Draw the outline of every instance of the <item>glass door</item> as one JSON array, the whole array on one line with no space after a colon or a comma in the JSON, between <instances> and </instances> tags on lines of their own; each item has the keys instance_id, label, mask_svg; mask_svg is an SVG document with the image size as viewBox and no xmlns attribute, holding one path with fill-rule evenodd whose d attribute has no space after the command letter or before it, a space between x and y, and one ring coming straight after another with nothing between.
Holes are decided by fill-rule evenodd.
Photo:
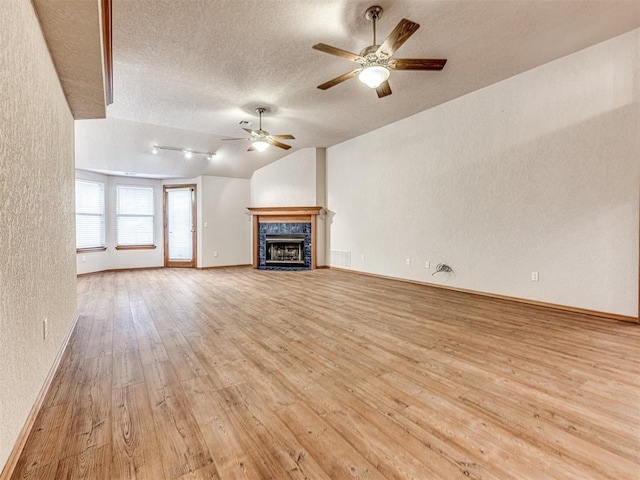
<instances>
[{"instance_id":1,"label":"glass door","mask_svg":"<svg viewBox=\"0 0 640 480\"><path fill-rule=\"evenodd\" d=\"M170 186L164 186L165 242L165 267L196 267L196 208L195 185L174 187Z\"/></svg>"}]
</instances>

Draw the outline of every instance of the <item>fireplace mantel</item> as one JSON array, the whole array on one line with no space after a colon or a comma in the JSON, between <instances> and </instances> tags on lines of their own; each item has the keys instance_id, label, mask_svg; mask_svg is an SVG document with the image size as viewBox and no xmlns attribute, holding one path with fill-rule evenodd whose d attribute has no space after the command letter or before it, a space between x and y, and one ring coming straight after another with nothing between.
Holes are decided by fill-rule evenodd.
<instances>
[{"instance_id":1,"label":"fireplace mantel","mask_svg":"<svg viewBox=\"0 0 640 480\"><path fill-rule=\"evenodd\" d=\"M259 268L259 225L262 223L311 223L311 269L316 269L316 222L317 216L322 211L322 207L318 206L300 206L298 207L247 207L253 218L253 248L252 263L254 268Z\"/></svg>"}]
</instances>

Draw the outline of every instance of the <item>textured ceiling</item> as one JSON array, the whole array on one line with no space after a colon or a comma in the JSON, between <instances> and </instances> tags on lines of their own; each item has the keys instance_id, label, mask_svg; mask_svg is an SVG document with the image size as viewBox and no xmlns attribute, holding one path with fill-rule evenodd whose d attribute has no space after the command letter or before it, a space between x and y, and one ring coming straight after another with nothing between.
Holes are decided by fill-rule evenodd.
<instances>
[{"instance_id":1,"label":"textured ceiling","mask_svg":"<svg viewBox=\"0 0 640 480\"><path fill-rule=\"evenodd\" d=\"M311 49L319 41L356 53L373 42L371 23L364 18L364 12L374 1L324 0L113 0L114 103L108 107L108 119L78 122L77 167L110 172L137 172L140 176L185 177L203 174L250 177L253 171L289 153L272 147L266 153L246 152L248 141L223 141L222 138L245 136L239 124L242 119L254 122L249 128L257 129L256 106L266 106L270 110L263 117L263 127L273 134L292 134L297 138L288 142L295 148L330 146L414 114L640 26L640 1L525 0L495 1L475 0L457 1L405 0L376 2L385 9L378 26L378 42L386 37L403 16L422 26L396 53L396 57L448 58L447 64L442 72L393 71L389 80L394 94L382 99L354 78L323 92L315 86L354 68L355 63ZM175 154L150 155L153 143L205 151L218 151L213 160L186 160Z\"/></svg>"}]
</instances>

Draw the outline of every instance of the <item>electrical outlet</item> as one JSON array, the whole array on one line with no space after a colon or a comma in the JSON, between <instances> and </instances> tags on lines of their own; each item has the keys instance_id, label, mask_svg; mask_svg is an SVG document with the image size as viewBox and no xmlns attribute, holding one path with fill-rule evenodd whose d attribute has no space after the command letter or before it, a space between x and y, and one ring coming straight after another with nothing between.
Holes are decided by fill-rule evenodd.
<instances>
[{"instance_id":1,"label":"electrical outlet","mask_svg":"<svg viewBox=\"0 0 640 480\"><path fill-rule=\"evenodd\" d=\"M365 254L362 254L361 257L362 261L365 261Z\"/></svg>"},{"instance_id":2,"label":"electrical outlet","mask_svg":"<svg viewBox=\"0 0 640 480\"><path fill-rule=\"evenodd\" d=\"M45 318L43 321L43 339L46 340L48 336L48 318Z\"/></svg>"},{"instance_id":3,"label":"electrical outlet","mask_svg":"<svg viewBox=\"0 0 640 480\"><path fill-rule=\"evenodd\" d=\"M539 272L531 272L531 281L536 282L540 281L539 280Z\"/></svg>"},{"instance_id":4,"label":"electrical outlet","mask_svg":"<svg viewBox=\"0 0 640 480\"><path fill-rule=\"evenodd\" d=\"M425 261L425 269L429 269L430 267L430 263L429 261Z\"/></svg>"},{"instance_id":5,"label":"electrical outlet","mask_svg":"<svg viewBox=\"0 0 640 480\"><path fill-rule=\"evenodd\" d=\"M214 251L213 254L214 257L218 257L218 251Z\"/></svg>"},{"instance_id":6,"label":"electrical outlet","mask_svg":"<svg viewBox=\"0 0 640 480\"><path fill-rule=\"evenodd\" d=\"M203 227L206 228L208 228L208 222L204 222L204 223Z\"/></svg>"},{"instance_id":7,"label":"electrical outlet","mask_svg":"<svg viewBox=\"0 0 640 480\"><path fill-rule=\"evenodd\" d=\"M406 260L406 265L409 266L411 265L411 260L412 259L408 258Z\"/></svg>"},{"instance_id":8,"label":"electrical outlet","mask_svg":"<svg viewBox=\"0 0 640 480\"><path fill-rule=\"evenodd\" d=\"M82 255L81 257L81 261L84 262L86 262L86 255Z\"/></svg>"}]
</instances>

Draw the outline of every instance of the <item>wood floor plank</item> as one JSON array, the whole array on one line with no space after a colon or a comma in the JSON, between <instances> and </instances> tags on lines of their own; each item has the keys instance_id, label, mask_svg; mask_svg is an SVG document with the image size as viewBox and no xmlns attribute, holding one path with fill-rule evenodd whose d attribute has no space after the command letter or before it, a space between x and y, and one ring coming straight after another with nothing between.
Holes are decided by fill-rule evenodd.
<instances>
[{"instance_id":1,"label":"wood floor plank","mask_svg":"<svg viewBox=\"0 0 640 480\"><path fill-rule=\"evenodd\" d=\"M375 465L370 463L349 443L317 414L303 403L296 403L282 409L278 412L281 419L296 436L299 442L305 449L323 468L331 478L349 479L384 479L385 477L377 470Z\"/></svg>"},{"instance_id":2,"label":"wood floor plank","mask_svg":"<svg viewBox=\"0 0 640 480\"><path fill-rule=\"evenodd\" d=\"M111 461L111 445L107 444L100 447L92 448L81 452L75 455L64 458L59 463L55 478L58 480L89 480L113 478L110 471Z\"/></svg>"},{"instance_id":3,"label":"wood floor plank","mask_svg":"<svg viewBox=\"0 0 640 480\"><path fill-rule=\"evenodd\" d=\"M328 269L296 272L224 268L215 270L167 269L99 273L78 278L78 321L11 480L73 478L158 480L373 479L593 479L640 480L640 326L588 316Z\"/></svg>"},{"instance_id":4,"label":"wood floor plank","mask_svg":"<svg viewBox=\"0 0 640 480\"><path fill-rule=\"evenodd\" d=\"M234 416L234 408L223 408L224 400L219 395L208 396L211 414L211 421L202 424L202 432L206 443L213 458L218 473L221 479L241 479L245 480L267 478L264 474L263 470L254 460L251 455L253 448L246 445L244 439L247 434L237 422Z\"/></svg>"},{"instance_id":5,"label":"wood floor plank","mask_svg":"<svg viewBox=\"0 0 640 480\"><path fill-rule=\"evenodd\" d=\"M170 329L168 330L159 330L158 332L170 360L170 362L174 368L176 373L181 380L189 379L206 374L204 367L182 333L177 329Z\"/></svg>"},{"instance_id":6,"label":"wood floor plank","mask_svg":"<svg viewBox=\"0 0 640 480\"><path fill-rule=\"evenodd\" d=\"M220 480L217 469L215 465L209 465L191 472L190 472L175 479L176 480Z\"/></svg>"},{"instance_id":7,"label":"wood floor plank","mask_svg":"<svg viewBox=\"0 0 640 480\"><path fill-rule=\"evenodd\" d=\"M162 466L161 451L156 434L147 390L144 384L140 383L119 388L114 388L112 394L112 409L113 419L112 442L112 470L113 478L121 479L152 480L165 478Z\"/></svg>"},{"instance_id":8,"label":"wood floor plank","mask_svg":"<svg viewBox=\"0 0 640 480\"><path fill-rule=\"evenodd\" d=\"M27 479L54 479L64 442L59 440L65 438L68 432L71 418L71 405L66 403L43 408L40 413L36 422L37 427L33 429L14 472L14 478Z\"/></svg>"},{"instance_id":9,"label":"wood floor plank","mask_svg":"<svg viewBox=\"0 0 640 480\"><path fill-rule=\"evenodd\" d=\"M316 460L303 447L288 427L279 417L276 413L265 405L261 392L252 388L247 384L238 386L244 401L240 409L249 426L246 430L249 434L249 438L255 447L254 451L262 456L262 463L275 462L284 472L287 478L303 480L310 478L321 480L330 478Z\"/></svg>"},{"instance_id":10,"label":"wood floor plank","mask_svg":"<svg viewBox=\"0 0 640 480\"><path fill-rule=\"evenodd\" d=\"M170 360L161 338L153 322L136 322L135 327L139 348L140 358L143 365L158 362L164 362Z\"/></svg>"},{"instance_id":11,"label":"wood floor plank","mask_svg":"<svg viewBox=\"0 0 640 480\"><path fill-rule=\"evenodd\" d=\"M125 284L126 276L116 283L113 300L114 304L113 333L113 387L118 388L142 382L144 382L141 358L136 331L129 303L129 293L124 289L123 284Z\"/></svg>"},{"instance_id":12,"label":"wood floor plank","mask_svg":"<svg viewBox=\"0 0 640 480\"><path fill-rule=\"evenodd\" d=\"M78 454L110 444L111 436L111 408L112 362L111 355L83 360L81 375L78 379L79 385L78 394L71 406L70 428L67 436L61 439L65 445L61 455L65 457Z\"/></svg>"},{"instance_id":13,"label":"wood floor plank","mask_svg":"<svg viewBox=\"0 0 640 480\"><path fill-rule=\"evenodd\" d=\"M169 362L147 364L144 369L156 434L159 441L165 475L166 479L172 479L209 465L213 461L206 446L199 427L194 418L173 368Z\"/></svg>"}]
</instances>

